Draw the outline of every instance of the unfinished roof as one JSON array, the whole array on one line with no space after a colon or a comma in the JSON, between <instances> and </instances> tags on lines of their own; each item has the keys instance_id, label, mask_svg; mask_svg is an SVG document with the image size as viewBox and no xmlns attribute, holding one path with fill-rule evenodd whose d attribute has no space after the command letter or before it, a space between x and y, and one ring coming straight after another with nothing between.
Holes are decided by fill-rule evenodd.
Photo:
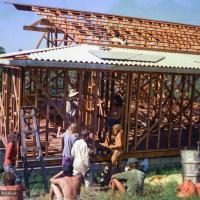
<instances>
[{"instance_id":1,"label":"unfinished roof","mask_svg":"<svg viewBox=\"0 0 200 200\"><path fill-rule=\"evenodd\" d=\"M122 71L141 71L156 72L189 73L200 73L200 55L196 55L186 54L167 52L163 52L144 50L140 50L124 48L107 48L103 50L101 46L93 45L81 44L65 47L60 47L48 49L40 49L40 51L31 50L27 54L27 51L23 51L10 54L4 54L0 55L0 64L15 66L28 67L58 67L92 69L100 69Z\"/></svg>"},{"instance_id":2,"label":"unfinished roof","mask_svg":"<svg viewBox=\"0 0 200 200\"><path fill-rule=\"evenodd\" d=\"M113 38L115 31L119 32L122 39L127 39L128 47L151 49L184 52L200 53L200 26L198 26L160 21L121 16L104 14L91 12L87 12L41 6L28 4L24 4L12 3L18 10L31 11L41 16L41 19L29 26L24 27L25 30L40 31L46 32L47 31L62 33L66 36L61 40L68 41L72 41L79 43L85 42L96 44L110 44L111 38Z\"/></svg>"}]
</instances>

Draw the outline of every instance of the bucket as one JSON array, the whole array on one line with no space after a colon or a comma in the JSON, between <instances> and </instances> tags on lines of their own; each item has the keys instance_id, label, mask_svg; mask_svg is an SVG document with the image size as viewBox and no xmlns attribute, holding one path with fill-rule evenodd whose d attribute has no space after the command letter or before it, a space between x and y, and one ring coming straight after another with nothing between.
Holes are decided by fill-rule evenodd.
<instances>
[{"instance_id":1,"label":"bucket","mask_svg":"<svg viewBox=\"0 0 200 200\"><path fill-rule=\"evenodd\" d=\"M200 151L198 150L182 150L181 153L181 157L182 171L183 181L190 180L194 183L200 183Z\"/></svg>"},{"instance_id":2,"label":"bucket","mask_svg":"<svg viewBox=\"0 0 200 200\"><path fill-rule=\"evenodd\" d=\"M4 159L5 155L5 148L0 148L0 170L4 169L3 168Z\"/></svg>"}]
</instances>

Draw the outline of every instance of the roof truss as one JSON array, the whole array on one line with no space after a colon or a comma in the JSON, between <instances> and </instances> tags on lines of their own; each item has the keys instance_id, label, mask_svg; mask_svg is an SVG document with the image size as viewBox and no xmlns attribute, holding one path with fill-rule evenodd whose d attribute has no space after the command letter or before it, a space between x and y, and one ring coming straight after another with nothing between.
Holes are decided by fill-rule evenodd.
<instances>
[{"instance_id":1,"label":"roof truss","mask_svg":"<svg viewBox=\"0 0 200 200\"><path fill-rule=\"evenodd\" d=\"M200 51L200 27L198 26L174 23L152 20L143 19L121 16L111 15L98 13L78 11L66 9L54 8L34 5L26 4L18 4L12 3L17 9L35 12L42 18L30 26L25 26L24 29L27 30L57 33L62 33L66 36L61 39L55 38L54 43L61 41L68 43L72 42L81 43L90 43L106 45L112 44L111 40L114 36L115 31L119 32L122 39L126 39L128 43L127 46L138 48L147 48L163 50L199 53ZM45 25L45 27L39 27L39 25Z\"/></svg>"}]
</instances>

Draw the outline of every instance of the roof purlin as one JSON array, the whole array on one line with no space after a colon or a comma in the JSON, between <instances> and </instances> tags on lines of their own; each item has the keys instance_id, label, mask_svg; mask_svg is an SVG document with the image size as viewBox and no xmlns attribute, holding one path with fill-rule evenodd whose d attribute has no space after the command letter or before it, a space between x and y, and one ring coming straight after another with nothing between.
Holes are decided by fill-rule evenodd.
<instances>
[{"instance_id":1,"label":"roof purlin","mask_svg":"<svg viewBox=\"0 0 200 200\"><path fill-rule=\"evenodd\" d=\"M164 67L166 66L160 67L151 66L133 65L129 65L131 66L125 65L117 65L101 64L89 63L67 62L51 61L47 61L27 60L1 60L0 58L0 65L6 66L27 67L38 67L57 68L61 68L78 69L99 70L117 71L132 72L146 72L151 73L149 72L158 73L165 73L186 74L193 74L200 75L200 69L188 68L182 68Z\"/></svg>"},{"instance_id":2,"label":"roof purlin","mask_svg":"<svg viewBox=\"0 0 200 200\"><path fill-rule=\"evenodd\" d=\"M75 42L79 43L83 41L86 42L91 42L95 44L101 43L109 44L111 39L114 35L115 30L118 30L123 38L127 38L128 43L127 47L131 46L139 48L164 49L169 51L184 52L196 52L200 53L200 26L193 25L168 22L130 17L121 16L98 13L72 10L67 9L53 8L47 6L43 6L28 4L23 4L11 3L19 9L21 5L23 10L27 10L35 12L39 15L48 19L50 23L54 25L58 30L62 31L67 34L73 34L73 38L68 42L76 41ZM81 16L81 19L77 17L77 16ZM77 33L74 34L74 30ZM68 17L70 16L74 18Z\"/></svg>"}]
</instances>

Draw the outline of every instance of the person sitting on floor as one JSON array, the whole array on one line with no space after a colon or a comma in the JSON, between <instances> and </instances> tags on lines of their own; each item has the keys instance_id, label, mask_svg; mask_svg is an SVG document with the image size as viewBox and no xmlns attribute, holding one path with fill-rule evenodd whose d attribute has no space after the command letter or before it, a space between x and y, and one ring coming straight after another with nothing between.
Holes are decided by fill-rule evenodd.
<instances>
[{"instance_id":1,"label":"person sitting on floor","mask_svg":"<svg viewBox=\"0 0 200 200\"><path fill-rule=\"evenodd\" d=\"M50 179L51 184L51 188L53 191L55 195L57 200L71 200L79 198L80 194L81 182L81 175L73 176L70 177L65 175L66 174L62 171L61 171ZM53 193L50 193L50 200L54 199L53 198Z\"/></svg>"},{"instance_id":2,"label":"person sitting on floor","mask_svg":"<svg viewBox=\"0 0 200 200\"><path fill-rule=\"evenodd\" d=\"M143 171L138 170L138 160L135 158L129 158L127 164L127 171L121 173L115 174L111 177L110 186L113 193L114 194L116 190L117 190L122 193L126 193L126 191L129 196L132 196L136 194L140 194L143 192L143 188L145 175ZM123 183L124 181L124 185Z\"/></svg>"},{"instance_id":3,"label":"person sitting on floor","mask_svg":"<svg viewBox=\"0 0 200 200\"><path fill-rule=\"evenodd\" d=\"M23 191L25 191L26 190L24 186L22 185L17 185L15 184L16 180L16 177L14 173L10 171L8 172L4 172L2 178L3 182L3 186L0 186L0 199L3 200L23 200Z\"/></svg>"}]
</instances>

